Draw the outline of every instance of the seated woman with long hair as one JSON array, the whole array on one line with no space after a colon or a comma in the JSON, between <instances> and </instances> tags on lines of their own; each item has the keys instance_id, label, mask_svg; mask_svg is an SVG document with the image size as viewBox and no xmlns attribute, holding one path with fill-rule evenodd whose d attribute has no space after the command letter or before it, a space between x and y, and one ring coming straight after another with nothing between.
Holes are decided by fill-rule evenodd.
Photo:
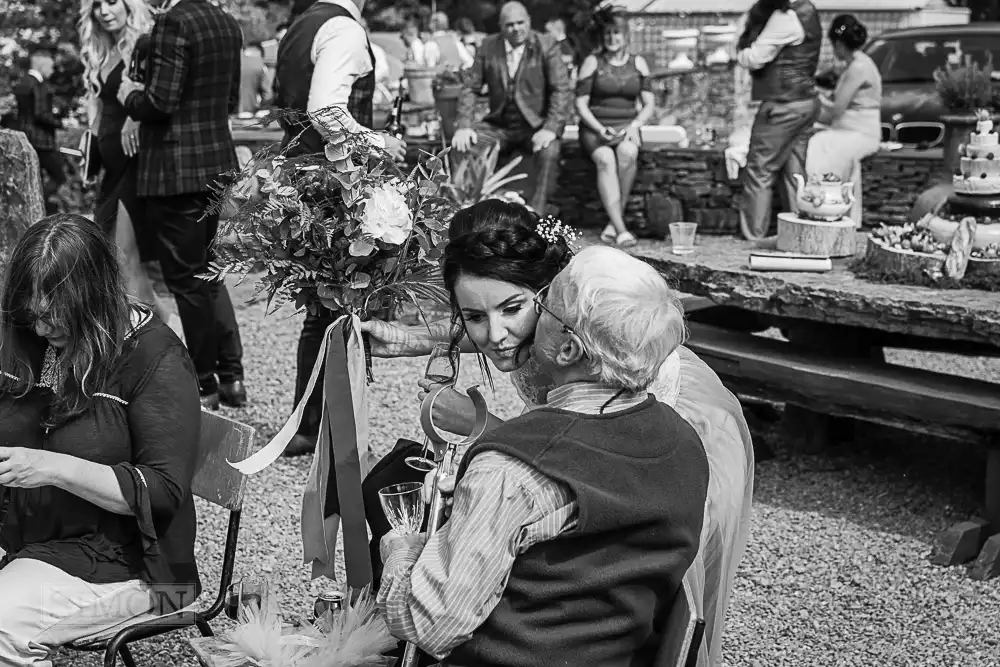
<instances>
[{"instance_id":1,"label":"seated woman with long hair","mask_svg":"<svg viewBox=\"0 0 1000 667\"><path fill-rule=\"evenodd\" d=\"M452 220L443 263L445 285L450 294L453 318L426 326L404 327L372 319L361 326L369 335L376 357L425 356L437 342L448 341L466 351L486 356L500 372L508 373L527 410L544 404L550 384L529 355L538 315L532 300L566 265L573 254L565 238L549 223L542 222L524 206L491 199L459 211ZM749 533L754 457L750 435L739 401L723 385L716 374L692 352L681 345L663 364L649 392L674 409L695 429L704 444L710 467L709 501L699 555L689 573L690 584L701 593L701 612L706 622L706 640L702 646L703 665L720 663L722 628L733 582ZM475 411L468 397L452 389L443 391L435 405L435 423L446 430L466 436L473 428ZM428 380L420 380L421 398L433 387ZM493 426L502 421L491 415Z\"/></svg>"},{"instance_id":2,"label":"seated woman with long hair","mask_svg":"<svg viewBox=\"0 0 1000 667\"><path fill-rule=\"evenodd\" d=\"M580 142L582 150L593 160L597 168L597 189L609 221L601 236L602 241L624 247L636 245L636 238L626 227L624 213L637 173L639 151L642 143L641 127L649 122L655 112L655 98L650 85L650 71L645 59L630 52L628 42L628 19L623 13L601 13L595 17L595 28L601 51L587 57L581 65L576 90L576 107L580 117Z\"/></svg>"},{"instance_id":3,"label":"seated woman with long hair","mask_svg":"<svg viewBox=\"0 0 1000 667\"><path fill-rule=\"evenodd\" d=\"M867 41L868 35L866 27L851 14L835 16L828 33L837 60L846 65L839 77L831 97L819 96L822 106L819 122L829 127L810 137L805 170L811 175L833 173L845 181L853 180L855 196L851 217L857 227L861 226L862 203L861 199L860 160L878 151L881 139L882 80L878 67L870 57L860 50Z\"/></svg>"},{"instance_id":4,"label":"seated woman with long hair","mask_svg":"<svg viewBox=\"0 0 1000 667\"><path fill-rule=\"evenodd\" d=\"M96 224L74 214L57 214L30 227L13 250L0 297L0 507L0 665L44 664L53 648L123 624L138 615L167 613L191 604L201 589L194 556L195 512L190 486L198 456L200 405L197 378L186 350L176 335L145 306L134 304L127 295L114 245Z\"/></svg>"}]
</instances>

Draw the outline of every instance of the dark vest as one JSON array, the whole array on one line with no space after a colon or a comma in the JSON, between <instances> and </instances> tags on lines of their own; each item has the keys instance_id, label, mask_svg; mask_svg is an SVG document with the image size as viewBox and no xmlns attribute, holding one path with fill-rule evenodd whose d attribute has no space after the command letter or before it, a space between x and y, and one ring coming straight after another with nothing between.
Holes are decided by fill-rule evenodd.
<instances>
[{"instance_id":1,"label":"dark vest","mask_svg":"<svg viewBox=\"0 0 1000 667\"><path fill-rule=\"evenodd\" d=\"M530 126L518 106L516 99L516 88L517 76L527 57L528 53L528 47L526 44L519 65L518 70L512 72L508 71L508 77L506 89L506 96L501 113L501 120L504 128L511 130L520 130L531 129ZM504 49L504 57L506 60L506 41L501 42Z\"/></svg>"},{"instance_id":2,"label":"dark vest","mask_svg":"<svg viewBox=\"0 0 1000 667\"><path fill-rule=\"evenodd\" d=\"M645 667L652 664L662 641L664 624L699 545L709 474L703 445L694 430L674 410L652 399L619 413L591 416L541 408L504 423L468 451L458 471L461 479L474 455L489 449L518 458L571 488L578 506L578 524L574 531L534 546L517 558L498 605L468 641L455 649L442 664L466 667L548 667L555 666Z\"/></svg>"},{"instance_id":3,"label":"dark vest","mask_svg":"<svg viewBox=\"0 0 1000 667\"><path fill-rule=\"evenodd\" d=\"M760 70L753 73L752 94L754 100L762 101L791 102L815 98L815 76L819 61L823 38L822 27L818 12L810 0L798 0L791 6L803 27L806 39L798 46L784 46L773 61Z\"/></svg>"},{"instance_id":4,"label":"dark vest","mask_svg":"<svg viewBox=\"0 0 1000 667\"><path fill-rule=\"evenodd\" d=\"M282 148L286 147L292 139L298 137L297 144L284 152L290 157L324 152L325 143L320 134L311 124L306 114L314 65L310 58L316 34L328 20L337 17L353 18L347 10L340 6L321 1L314 4L293 23L279 44L276 64L275 85L275 103L279 109L294 112L280 122L285 134L282 143ZM373 130L373 100L376 83L374 69L374 56L369 42L368 52L373 64L372 72L354 82L346 109L359 124Z\"/></svg>"}]
</instances>

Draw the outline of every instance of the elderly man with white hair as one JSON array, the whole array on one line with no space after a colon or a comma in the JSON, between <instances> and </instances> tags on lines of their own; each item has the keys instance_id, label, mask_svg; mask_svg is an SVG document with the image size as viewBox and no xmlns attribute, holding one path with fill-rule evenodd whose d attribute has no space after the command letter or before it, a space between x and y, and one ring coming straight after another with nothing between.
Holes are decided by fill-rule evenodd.
<instances>
[{"instance_id":1,"label":"elderly man with white hair","mask_svg":"<svg viewBox=\"0 0 1000 667\"><path fill-rule=\"evenodd\" d=\"M638 667L655 664L664 644L669 617L700 544L710 468L697 432L673 409L646 392L664 362L683 341L685 329L679 301L655 269L617 249L595 246L581 251L533 302L539 317L531 354L556 380L545 405L495 427L466 453L458 472L451 519L431 538L387 536L382 542L386 561L379 598L394 636L413 642L446 665L509 666L589 665Z\"/></svg>"}]
</instances>

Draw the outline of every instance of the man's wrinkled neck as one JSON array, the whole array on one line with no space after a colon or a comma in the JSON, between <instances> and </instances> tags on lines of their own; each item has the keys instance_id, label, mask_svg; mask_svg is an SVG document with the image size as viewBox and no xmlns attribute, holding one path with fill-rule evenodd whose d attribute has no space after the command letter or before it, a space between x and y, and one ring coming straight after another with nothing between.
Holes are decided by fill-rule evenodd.
<instances>
[{"instance_id":1,"label":"man's wrinkled neck","mask_svg":"<svg viewBox=\"0 0 1000 667\"><path fill-rule=\"evenodd\" d=\"M559 387L571 384L582 383L588 383L597 384L601 382L600 375L591 372L584 363L579 363L569 367L556 367L551 369L551 375L555 387Z\"/></svg>"}]
</instances>

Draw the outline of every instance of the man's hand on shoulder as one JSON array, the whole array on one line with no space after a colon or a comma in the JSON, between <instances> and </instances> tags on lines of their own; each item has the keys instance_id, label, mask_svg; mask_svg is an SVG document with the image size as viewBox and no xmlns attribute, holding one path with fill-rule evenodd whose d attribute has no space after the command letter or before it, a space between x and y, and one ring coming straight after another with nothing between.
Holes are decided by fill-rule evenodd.
<instances>
[{"instance_id":1,"label":"man's hand on shoulder","mask_svg":"<svg viewBox=\"0 0 1000 667\"><path fill-rule=\"evenodd\" d=\"M452 145L460 152L467 152L473 145L477 143L478 137L476 131L470 128L457 129L452 140Z\"/></svg>"},{"instance_id":2,"label":"man's hand on shoulder","mask_svg":"<svg viewBox=\"0 0 1000 667\"><path fill-rule=\"evenodd\" d=\"M117 92L117 98L120 104L124 106L129 96L134 92L141 91L145 89L144 85L135 82L129 79L127 75L123 75L121 83Z\"/></svg>"},{"instance_id":3,"label":"man's hand on shoulder","mask_svg":"<svg viewBox=\"0 0 1000 667\"><path fill-rule=\"evenodd\" d=\"M536 153L547 148L551 143L557 139L556 133L548 129L543 128L534 133L532 140L533 153L534 151Z\"/></svg>"}]
</instances>

